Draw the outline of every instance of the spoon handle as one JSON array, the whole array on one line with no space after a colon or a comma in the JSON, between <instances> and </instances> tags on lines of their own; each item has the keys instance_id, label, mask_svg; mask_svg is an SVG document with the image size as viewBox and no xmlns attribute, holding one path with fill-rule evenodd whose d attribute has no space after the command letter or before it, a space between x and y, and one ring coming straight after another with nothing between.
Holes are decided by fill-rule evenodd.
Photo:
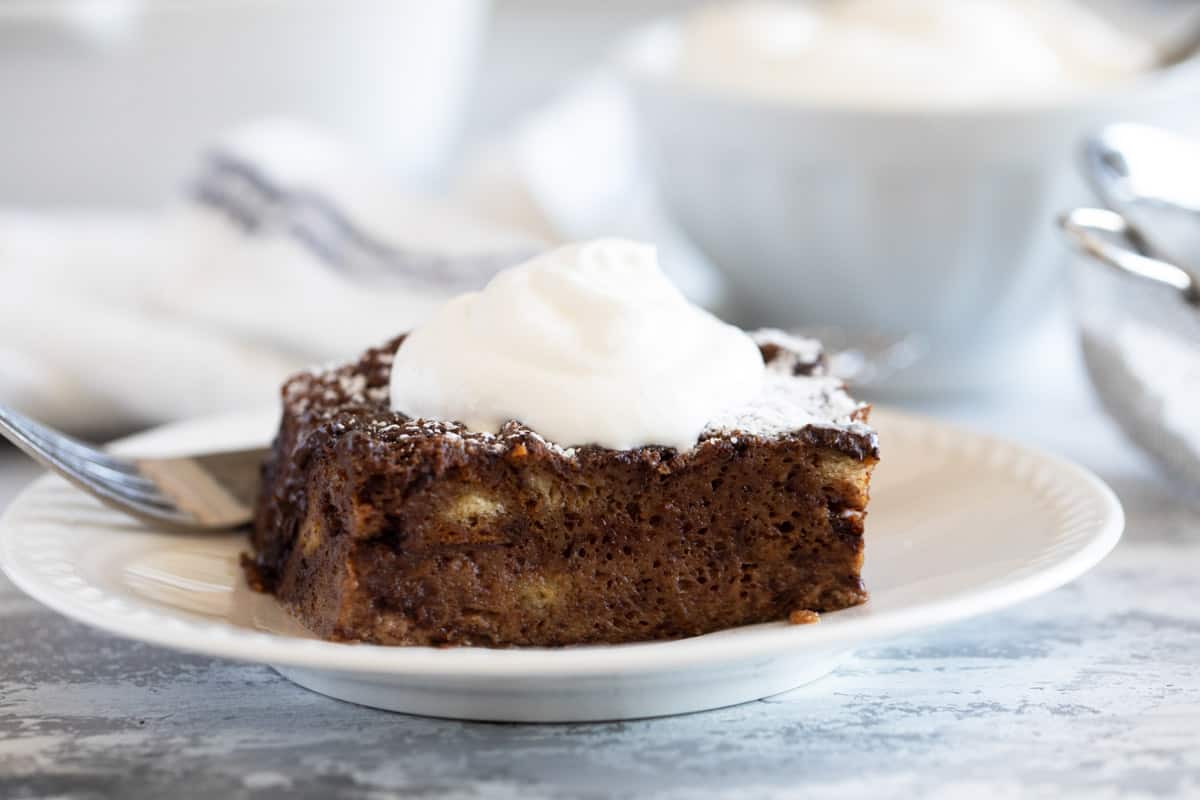
<instances>
[{"instance_id":1,"label":"spoon handle","mask_svg":"<svg viewBox=\"0 0 1200 800\"><path fill-rule=\"evenodd\" d=\"M1188 303L1200 308L1200 283L1187 269L1146 255L1145 240L1138 230L1119 214L1104 209L1080 208L1064 214L1059 221L1060 226L1077 250L1114 269L1168 286L1180 292ZM1117 236L1124 245L1116 243Z\"/></svg>"},{"instance_id":2,"label":"spoon handle","mask_svg":"<svg viewBox=\"0 0 1200 800\"><path fill-rule=\"evenodd\" d=\"M1196 56L1200 50L1200 27L1193 19L1189 32L1184 36L1160 48L1159 61L1159 68L1175 66Z\"/></svg>"}]
</instances>

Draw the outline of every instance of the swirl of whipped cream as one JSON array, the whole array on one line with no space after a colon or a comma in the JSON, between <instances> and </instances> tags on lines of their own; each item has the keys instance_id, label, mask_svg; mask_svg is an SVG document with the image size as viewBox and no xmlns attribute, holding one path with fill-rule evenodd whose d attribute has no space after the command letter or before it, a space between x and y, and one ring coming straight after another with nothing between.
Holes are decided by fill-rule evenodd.
<instances>
[{"instance_id":1,"label":"swirl of whipped cream","mask_svg":"<svg viewBox=\"0 0 1200 800\"><path fill-rule=\"evenodd\" d=\"M693 447L709 421L757 396L766 372L759 349L748 335L688 302L660 271L653 246L608 238L568 245L501 272L480 292L464 294L448 302L432 319L408 335L394 357L391 380L391 408L410 417L458 421L475 431L494 432L514 418L562 447L590 444L616 449L663 444L683 451Z\"/></svg>"}]
</instances>

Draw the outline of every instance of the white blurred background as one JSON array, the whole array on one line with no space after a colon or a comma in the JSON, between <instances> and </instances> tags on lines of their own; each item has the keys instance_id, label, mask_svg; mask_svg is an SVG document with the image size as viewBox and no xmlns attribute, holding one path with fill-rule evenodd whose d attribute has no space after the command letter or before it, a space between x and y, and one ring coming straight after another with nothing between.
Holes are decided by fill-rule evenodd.
<instances>
[{"instance_id":1,"label":"white blurred background","mask_svg":"<svg viewBox=\"0 0 1200 800\"><path fill-rule=\"evenodd\" d=\"M641 21L699 4L694 0L569 0L437 0L349 0L335 4L327 0L3 0L0 4L0 96L4 102L0 179L0 203L22 205L134 203L150 206L170 198L200 148L225 128L264 115L288 115L325 123L413 185L435 185L449 163L546 102L574 76L597 64L620 35Z\"/></svg>"},{"instance_id":2,"label":"white blurred background","mask_svg":"<svg viewBox=\"0 0 1200 800\"><path fill-rule=\"evenodd\" d=\"M353 0L335 5L325 0L214 0L5 0L0 3L0 96L4 101L4 148L0 155L0 204L36 204L116 201L152 204L169 194L198 148L220 129L252 116L279 113L322 117L390 165L397 175L423 184L444 176L440 168L537 108L607 56L614 43L640 23L705 5L703 0L387 0ZM1191 0L1099 0L1092 5L1153 37L1169 36Z\"/></svg>"}]
</instances>

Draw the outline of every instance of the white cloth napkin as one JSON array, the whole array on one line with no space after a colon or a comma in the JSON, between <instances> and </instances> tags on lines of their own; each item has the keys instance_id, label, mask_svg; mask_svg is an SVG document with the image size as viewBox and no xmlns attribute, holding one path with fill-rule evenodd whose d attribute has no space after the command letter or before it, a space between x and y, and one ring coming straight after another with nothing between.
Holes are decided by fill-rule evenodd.
<instances>
[{"instance_id":1,"label":"white cloth napkin","mask_svg":"<svg viewBox=\"0 0 1200 800\"><path fill-rule=\"evenodd\" d=\"M489 271L556 242L602 236L622 236L656 241L664 267L694 301L718 306L722 288L715 272L663 215L636 158L629 110L619 88L606 76L588 79L472 159L453 195L436 202L403 194L378 169L323 132L294 121L274 120L251 124L217 140L209 153L198 154L196 174L182 181L179 202L156 215L73 212L42 214L0 209L0 398L49 423L75 431L127 428L272 403L288 373L314 363L347 358L418 323L449 295L483 284ZM380 271L369 255L376 244L405 254L399 269ZM290 200L266 199L229 164L247 169ZM213 208L213 197L254 212L263 224L248 227L238 215ZM345 251L345 227L372 244ZM337 257L323 255L330 240Z\"/></svg>"},{"instance_id":2,"label":"white cloth napkin","mask_svg":"<svg viewBox=\"0 0 1200 800\"><path fill-rule=\"evenodd\" d=\"M110 430L271 403L287 373L310 364L348 357L417 323L440 302L473 281L446 282L438 263L420 257L433 252L446 263L492 254L531 253L546 246L542 240L397 191L377 170L319 132L295 123L275 121L252 125L220 140L214 150L251 164L274 184L325 200L349 218L358 230L416 256L417 267L397 277L353 275L326 260L278 219L252 231L198 199L190 180L178 204L156 215L65 212L47 215L0 209L0 400L52 424L72 430Z\"/></svg>"}]
</instances>

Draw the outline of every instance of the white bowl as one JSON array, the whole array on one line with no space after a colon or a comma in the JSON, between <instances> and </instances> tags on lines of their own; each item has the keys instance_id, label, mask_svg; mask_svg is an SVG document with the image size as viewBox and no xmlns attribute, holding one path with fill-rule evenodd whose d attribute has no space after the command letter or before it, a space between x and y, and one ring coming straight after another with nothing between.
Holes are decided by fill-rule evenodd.
<instances>
[{"instance_id":1,"label":"white bowl","mask_svg":"<svg viewBox=\"0 0 1200 800\"><path fill-rule=\"evenodd\" d=\"M897 375L889 389L925 391L989 385L1020 360L1023 337L1053 305L1065 261L1053 227L1055 213L1073 205L1083 191L1072 171L1072 151L1080 133L1111 118L1157 119L1196 106L1200 95L1200 61L1150 74L1128 89L1056 105L970 110L892 110L772 101L687 84L673 70L681 38L678 22L659 23L637 35L621 59L646 154L666 204L689 235L729 274L742 323L786 327L835 327L879 335L913 336L926 355L913 367Z\"/></svg>"},{"instance_id":2,"label":"white bowl","mask_svg":"<svg viewBox=\"0 0 1200 800\"><path fill-rule=\"evenodd\" d=\"M349 0L337 3L320 0L6 0L0 3L0 106L3 110L3 146L0 150L0 203L156 202L173 193L200 150L225 129L262 116L290 116L329 127L404 178L423 183L435 176L453 140L486 18L488 0Z\"/></svg>"}]
</instances>

